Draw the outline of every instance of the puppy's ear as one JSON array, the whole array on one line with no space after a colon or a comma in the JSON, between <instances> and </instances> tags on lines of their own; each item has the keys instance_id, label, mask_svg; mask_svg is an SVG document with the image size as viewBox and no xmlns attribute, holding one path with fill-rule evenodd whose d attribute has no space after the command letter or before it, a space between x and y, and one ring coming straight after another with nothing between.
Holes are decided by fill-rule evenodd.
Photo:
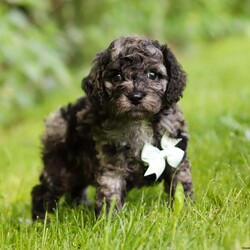
<instances>
[{"instance_id":1,"label":"puppy's ear","mask_svg":"<svg viewBox=\"0 0 250 250\"><path fill-rule=\"evenodd\" d=\"M168 80L168 82L165 95L166 99L167 105L170 106L175 103L177 103L182 96L182 93L186 85L186 74L179 63L178 64L177 60L174 55L169 48L165 45L161 48L163 55L164 59L164 63L167 70Z\"/></svg>"},{"instance_id":2,"label":"puppy's ear","mask_svg":"<svg viewBox=\"0 0 250 250\"><path fill-rule=\"evenodd\" d=\"M82 88L86 94L91 103L100 104L104 103L103 102L104 93L103 90L103 83L102 76L103 66L101 60L101 56L99 53L94 60L93 63L91 70L88 76L83 79L81 84Z\"/></svg>"},{"instance_id":3,"label":"puppy's ear","mask_svg":"<svg viewBox=\"0 0 250 250\"><path fill-rule=\"evenodd\" d=\"M91 78L92 77L88 76L84 78L83 79L81 83L81 86L84 91L88 97L92 95L90 94L93 93L93 84L91 82Z\"/></svg>"}]
</instances>

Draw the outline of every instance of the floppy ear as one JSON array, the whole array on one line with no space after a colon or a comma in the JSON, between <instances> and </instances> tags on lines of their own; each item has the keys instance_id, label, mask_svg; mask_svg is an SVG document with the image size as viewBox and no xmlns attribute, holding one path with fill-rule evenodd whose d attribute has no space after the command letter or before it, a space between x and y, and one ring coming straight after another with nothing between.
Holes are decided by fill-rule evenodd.
<instances>
[{"instance_id":1,"label":"floppy ear","mask_svg":"<svg viewBox=\"0 0 250 250\"><path fill-rule=\"evenodd\" d=\"M81 83L81 86L84 91L89 98L91 95L92 92L93 94L93 86L91 82L92 82L91 79L91 78L92 77L88 76L84 78L83 79Z\"/></svg>"},{"instance_id":2,"label":"floppy ear","mask_svg":"<svg viewBox=\"0 0 250 250\"><path fill-rule=\"evenodd\" d=\"M164 45L161 49L163 54L164 59L164 63L167 70L168 80L165 96L167 104L170 107L172 104L177 103L182 96L182 93L186 85L186 74L179 63L178 64L177 60L171 50Z\"/></svg>"},{"instance_id":3,"label":"floppy ear","mask_svg":"<svg viewBox=\"0 0 250 250\"><path fill-rule=\"evenodd\" d=\"M90 72L88 76L83 79L81 84L82 88L86 94L91 103L100 104L102 104L104 95L102 77L102 63L100 59L100 55L97 55L93 62L93 65Z\"/></svg>"}]
</instances>

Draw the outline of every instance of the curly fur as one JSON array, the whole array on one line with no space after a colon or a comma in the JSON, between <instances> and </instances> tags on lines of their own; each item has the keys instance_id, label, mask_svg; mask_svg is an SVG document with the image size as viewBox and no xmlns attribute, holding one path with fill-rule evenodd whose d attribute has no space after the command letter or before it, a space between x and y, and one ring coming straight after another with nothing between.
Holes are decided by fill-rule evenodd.
<instances>
[{"instance_id":1,"label":"curly fur","mask_svg":"<svg viewBox=\"0 0 250 250\"><path fill-rule=\"evenodd\" d=\"M79 99L73 104L63 107L50 115L46 121L46 131L42 137L43 149L42 153L44 166L40 179L41 183L32 189L32 216L34 220L38 218L43 219L46 211L53 212L58 201L63 195L67 195L67 200L80 202L84 194L84 190L90 185L96 186L96 194L95 211L98 216L105 200L108 209L113 197L116 197L116 208L119 209L123 206L126 194L132 187L140 187L154 183L154 176L144 177L145 167L139 156L145 142L150 143L159 148L162 136L166 129L172 138L183 138L177 146L185 151L185 155L176 172L166 163L167 167L158 181L164 180L165 190L173 195L177 182L181 180L186 196L192 196L192 187L191 168L187 155L188 133L182 113L177 103L181 97L186 84L186 75L174 55L167 46L161 44L157 41L134 35L120 38L112 42L108 48L97 55L93 62L92 68L88 76L83 79L82 86L87 96Z\"/></svg>"}]
</instances>

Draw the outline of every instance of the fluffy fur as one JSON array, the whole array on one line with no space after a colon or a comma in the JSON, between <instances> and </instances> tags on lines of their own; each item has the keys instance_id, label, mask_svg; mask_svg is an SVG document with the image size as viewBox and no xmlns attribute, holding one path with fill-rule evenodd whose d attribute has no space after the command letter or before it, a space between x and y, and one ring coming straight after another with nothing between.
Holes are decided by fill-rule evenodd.
<instances>
[{"instance_id":1,"label":"fluffy fur","mask_svg":"<svg viewBox=\"0 0 250 250\"><path fill-rule=\"evenodd\" d=\"M164 181L165 190L172 195L179 180L183 185L186 196L192 196L192 188L191 169L187 155L188 133L182 113L177 104L182 95L186 82L186 75L170 49L157 41L138 36L127 36L113 41L107 49L98 54L95 58L89 75L81 82L86 96L79 99L74 103L61 108L49 116L46 121L46 130L42 137L43 148L42 153L44 168L40 177L40 184L34 187L32 191L32 216L34 220L38 218L43 219L46 211L53 212L58 201L63 195L67 195L67 200L80 202L84 194L84 190L90 185L96 186L96 196L95 209L97 216L100 212L105 201L108 209L113 198L116 197L116 208L119 209L123 206L126 194L131 188L155 183L155 176L143 177L146 170L140 156L144 143L150 143L160 149L160 140L166 130L172 138L182 138L177 146L186 152L177 170L172 168L166 163L166 168L158 181Z\"/></svg>"}]
</instances>

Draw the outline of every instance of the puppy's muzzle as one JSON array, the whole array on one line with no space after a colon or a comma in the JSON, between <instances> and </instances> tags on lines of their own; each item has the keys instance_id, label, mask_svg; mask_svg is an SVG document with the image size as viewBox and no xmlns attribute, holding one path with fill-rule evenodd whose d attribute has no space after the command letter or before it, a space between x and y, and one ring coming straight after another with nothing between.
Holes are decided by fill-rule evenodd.
<instances>
[{"instance_id":1,"label":"puppy's muzzle","mask_svg":"<svg viewBox=\"0 0 250 250\"><path fill-rule=\"evenodd\" d=\"M145 94L141 92L134 92L128 96L128 98L131 102L132 104L136 105L140 104L142 100L145 96Z\"/></svg>"}]
</instances>

